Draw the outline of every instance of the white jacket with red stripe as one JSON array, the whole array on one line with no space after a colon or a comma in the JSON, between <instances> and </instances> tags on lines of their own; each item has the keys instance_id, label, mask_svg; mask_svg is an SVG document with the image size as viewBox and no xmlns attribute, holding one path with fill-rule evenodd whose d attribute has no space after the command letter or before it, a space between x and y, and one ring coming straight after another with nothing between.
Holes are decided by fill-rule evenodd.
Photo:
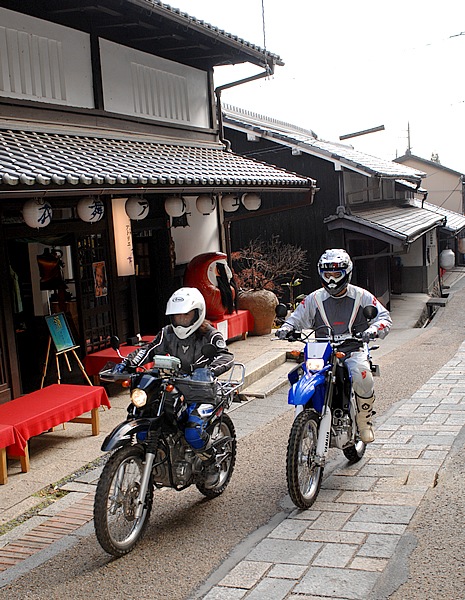
<instances>
[{"instance_id":1,"label":"white jacket with red stripe","mask_svg":"<svg viewBox=\"0 0 465 600\"><path fill-rule=\"evenodd\" d=\"M369 328L381 339L387 335L392 325L392 321L389 311L379 302L375 296L365 289L349 284L346 293L340 297L331 296L323 287L309 294L289 317L285 320L284 327L291 326L295 330L323 328L330 326L336 336L359 333ZM377 316L368 322L363 313L363 307L373 304L378 310Z\"/></svg>"}]
</instances>

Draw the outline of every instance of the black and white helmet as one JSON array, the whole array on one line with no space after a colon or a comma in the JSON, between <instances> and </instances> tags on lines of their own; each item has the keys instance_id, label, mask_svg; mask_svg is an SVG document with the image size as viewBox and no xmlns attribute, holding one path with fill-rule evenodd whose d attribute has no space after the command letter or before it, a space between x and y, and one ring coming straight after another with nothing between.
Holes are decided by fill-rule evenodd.
<instances>
[{"instance_id":1,"label":"black and white helmet","mask_svg":"<svg viewBox=\"0 0 465 600\"><path fill-rule=\"evenodd\" d=\"M168 300L165 314L169 316L175 335L180 339L184 339L196 331L202 324L205 318L206 312L206 304L203 296L197 288L185 287L177 290Z\"/></svg>"},{"instance_id":2,"label":"black and white helmet","mask_svg":"<svg viewBox=\"0 0 465 600\"><path fill-rule=\"evenodd\" d=\"M351 279L353 267L353 264L349 255L344 249L328 249L321 256L318 263L318 271L323 286L333 297L344 291Z\"/></svg>"}]
</instances>

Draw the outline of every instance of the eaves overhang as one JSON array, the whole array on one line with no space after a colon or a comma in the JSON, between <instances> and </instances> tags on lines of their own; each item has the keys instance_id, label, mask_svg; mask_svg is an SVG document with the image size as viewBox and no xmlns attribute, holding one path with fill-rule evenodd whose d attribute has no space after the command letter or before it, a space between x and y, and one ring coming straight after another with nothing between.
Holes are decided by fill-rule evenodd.
<instances>
[{"instance_id":1,"label":"eaves overhang","mask_svg":"<svg viewBox=\"0 0 465 600\"><path fill-rule=\"evenodd\" d=\"M394 246L407 246L414 242L429 231L444 224L445 218L425 209L406 206L400 207L383 208L372 210L360 210L356 212L348 213L340 207L338 214L325 217L324 222L330 230L342 229L356 232L379 239Z\"/></svg>"},{"instance_id":2,"label":"eaves overhang","mask_svg":"<svg viewBox=\"0 0 465 600\"><path fill-rule=\"evenodd\" d=\"M113 193L128 191L135 193L168 191L180 193L270 191L315 191L316 181L253 159L243 157L225 150L223 145L216 143L165 140L146 135L119 135L114 132L91 132L71 133L37 130L0 129L0 196L13 197L17 195L54 195L62 193Z\"/></svg>"}]
</instances>

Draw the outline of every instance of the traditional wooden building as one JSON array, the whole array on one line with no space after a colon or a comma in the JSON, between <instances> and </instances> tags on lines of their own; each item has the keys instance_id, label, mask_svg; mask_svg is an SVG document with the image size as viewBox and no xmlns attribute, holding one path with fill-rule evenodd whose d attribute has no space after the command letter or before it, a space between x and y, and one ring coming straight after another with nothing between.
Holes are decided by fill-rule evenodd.
<instances>
[{"instance_id":1,"label":"traditional wooden building","mask_svg":"<svg viewBox=\"0 0 465 600\"><path fill-rule=\"evenodd\" d=\"M243 211L229 217L232 247L236 250L258 236L279 235L283 242L296 244L307 251L310 265L301 291L308 293L320 285L316 268L318 258L327 247L345 247L354 260L353 282L371 290L389 307L391 293L413 292L435 294L439 292L438 229L447 221L444 216L425 208L417 199L424 199L425 191L421 186L425 173L402 164L377 158L357 151L349 145L321 140L313 131L225 105L223 118L226 135L234 151L246 157L250 157L303 174L313 173L318 183L318 192L311 206L296 206L290 211L269 211L248 215Z\"/></svg>"},{"instance_id":2,"label":"traditional wooden building","mask_svg":"<svg viewBox=\"0 0 465 600\"><path fill-rule=\"evenodd\" d=\"M1 292L0 339L0 402L39 387L49 334L44 318L51 313L64 312L82 356L108 346L110 334L116 333L123 341L138 334L154 334L163 323L166 298L182 283L184 267L196 254L225 249L222 237L223 204L249 193L260 194L263 208L275 202L289 204L313 201L314 180L231 152L223 139L216 112L221 90L214 90L213 68L220 65L249 62L257 66L257 78L267 75L282 63L280 57L156 0L101 0L97 3L78 0L4 0L0 9L0 251Z\"/></svg>"}]
</instances>

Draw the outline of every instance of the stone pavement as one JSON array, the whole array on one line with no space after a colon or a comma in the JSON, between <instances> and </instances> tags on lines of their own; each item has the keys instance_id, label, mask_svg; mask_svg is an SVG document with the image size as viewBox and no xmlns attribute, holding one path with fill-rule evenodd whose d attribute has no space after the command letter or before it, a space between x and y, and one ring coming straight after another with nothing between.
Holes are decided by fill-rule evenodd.
<instances>
[{"instance_id":1,"label":"stone pavement","mask_svg":"<svg viewBox=\"0 0 465 600\"><path fill-rule=\"evenodd\" d=\"M325 477L318 499L307 512L296 509L289 514L284 513L267 529L263 527L233 551L230 558L219 568L193 597L208 600L281 600L314 600L321 597L337 599L366 599L386 597L381 592L389 579L401 577L399 562L391 561L402 549L402 537L429 488L435 486L438 472L455 443L463 444L465 437L465 342L456 355L410 398L393 407L377 424L375 442L368 447L365 457L358 464L350 465L343 459Z\"/></svg>"},{"instance_id":2,"label":"stone pavement","mask_svg":"<svg viewBox=\"0 0 465 600\"><path fill-rule=\"evenodd\" d=\"M259 530L254 538L243 543L208 581L195 598L281 598L279 589L287 589L292 599L292 592L316 595L307 591L315 581L315 568L321 580L342 573L348 579L354 572L363 573L368 586L380 580L387 569L389 547L391 553L429 486L434 484L435 476L463 423L453 423L455 417L464 415L458 383L448 391L442 385L444 376L440 372L409 400L424 423L413 423L411 432L397 412L377 421L377 440L360 465L348 469L346 461L331 460L318 501L309 512L287 511L275 518L266 530ZM55 486L68 494L0 536L0 587L10 583L23 574L79 541L80 537L93 534L92 511L93 496L101 467L84 471L81 476ZM76 464L85 465L100 455L101 440L79 432L79 439L67 435L59 457L56 445L50 454L47 448L43 454L28 474L13 474L5 488L13 489L4 514L14 514L15 502L20 508L27 501L32 508L40 499L29 496L43 482L58 481L61 456L66 453L75 455ZM288 410L285 388L282 393L261 402L259 393L251 402L233 406L233 417L239 439ZM392 312L397 332L382 342L377 354L389 352L398 344L411 339L422 330L412 329L422 312L427 297L423 295L403 295L393 303ZM283 343L271 343L269 335L236 342L231 345L237 359L248 364L268 353L278 354ZM437 376L438 380L435 394L446 394L439 404L426 401ZM117 407L116 422L122 420L127 402L125 398L111 401ZM441 417L445 418L438 428L430 425ZM367 596L338 596L334 598L355 598ZM268 585L274 586L272 596L267 591ZM107 420L113 409L103 415ZM413 407L399 408L409 412ZM462 372L451 368L454 375ZM348 584L345 593L352 593ZM397 501L391 492L395 489Z\"/></svg>"}]
</instances>

